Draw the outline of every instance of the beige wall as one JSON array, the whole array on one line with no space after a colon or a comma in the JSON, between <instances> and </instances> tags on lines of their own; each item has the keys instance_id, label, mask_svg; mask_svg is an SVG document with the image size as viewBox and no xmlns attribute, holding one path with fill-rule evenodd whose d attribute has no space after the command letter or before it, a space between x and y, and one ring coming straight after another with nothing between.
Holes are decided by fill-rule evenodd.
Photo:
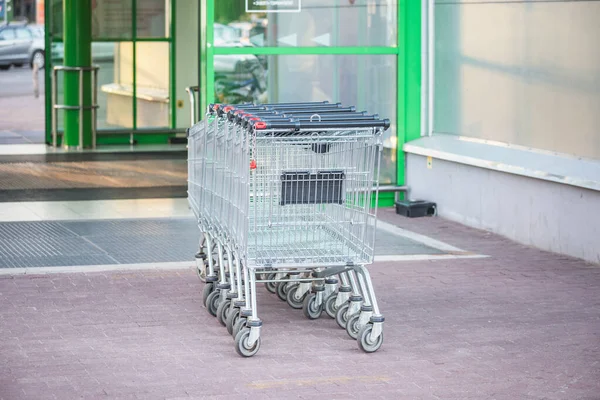
<instances>
[{"instance_id":1,"label":"beige wall","mask_svg":"<svg viewBox=\"0 0 600 400\"><path fill-rule=\"evenodd\" d=\"M505 142L592 158L600 159L600 2L560 1L556 2L512 0L493 2L478 0L437 0L435 11L435 57L435 114L434 131Z\"/></svg>"}]
</instances>

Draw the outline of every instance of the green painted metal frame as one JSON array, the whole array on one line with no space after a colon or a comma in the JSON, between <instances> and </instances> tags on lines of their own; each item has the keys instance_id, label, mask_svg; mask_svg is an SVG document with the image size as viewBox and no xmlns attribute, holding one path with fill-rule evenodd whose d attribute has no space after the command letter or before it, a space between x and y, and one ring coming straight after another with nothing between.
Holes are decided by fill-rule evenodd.
<instances>
[{"instance_id":1,"label":"green painted metal frame","mask_svg":"<svg viewBox=\"0 0 600 400\"><path fill-rule=\"evenodd\" d=\"M399 0L397 11L397 17L398 25L396 46L388 46L366 47L362 46L350 47L214 47L213 38L214 14L214 0L201 1L200 21L201 39L205 38L204 45L200 45L201 53L201 70L199 82L206 76L205 83L201 92L201 106L204 110L206 105L214 102L214 55L250 54L255 55L396 55L397 61L397 121L396 125L397 145L397 169L396 184L404 185L406 181L404 143L420 137L421 101L421 1L413 0ZM391 193L381 193L379 197L379 206L390 206L394 204L395 195Z\"/></svg>"},{"instance_id":2,"label":"green painted metal frame","mask_svg":"<svg viewBox=\"0 0 600 400\"><path fill-rule=\"evenodd\" d=\"M132 100L133 132L128 140L125 136L117 137L113 136L97 138L99 144L110 143L127 143L133 140L146 143L166 143L173 134L165 133L159 133L150 135L146 134L136 136L135 131L139 131L137 125L137 42L169 42L169 81L170 111L171 115L169 129L175 129L177 125L176 110L176 45L176 0L170 0L169 19L169 37L149 38L137 38L137 2L143 0L131 0L132 8L132 38L109 38L93 39L92 42L132 42L133 93ZM52 85L45 85L45 104L46 116L45 120L46 136L46 142L51 144L52 116ZM46 18L45 41L45 49L51 49L52 43L58 43L63 42L62 38L52 38L50 34L52 21L52 2L47 0L44 5ZM45 82L51 82L51 72L53 65L51 51L45 51ZM100 134L102 129L97 129Z\"/></svg>"},{"instance_id":3,"label":"green painted metal frame","mask_svg":"<svg viewBox=\"0 0 600 400\"><path fill-rule=\"evenodd\" d=\"M170 16L169 20L170 22L169 28L170 32L169 36L170 40L169 55L170 53L170 89L169 93L171 110L171 129L175 129L177 125L177 115L176 82L176 20L177 0L171 0L169 4L170 8L169 12Z\"/></svg>"},{"instance_id":4,"label":"green painted metal frame","mask_svg":"<svg viewBox=\"0 0 600 400\"><path fill-rule=\"evenodd\" d=\"M134 131L137 130L137 39L137 0L132 0L132 71L132 83L133 87L132 106L132 111L133 115L132 120L132 128ZM131 133L129 137L129 143L132 144L135 142L135 134Z\"/></svg>"},{"instance_id":5,"label":"green painted metal frame","mask_svg":"<svg viewBox=\"0 0 600 400\"><path fill-rule=\"evenodd\" d=\"M52 84L48 84L51 80L52 58L51 51L45 51L44 54L45 58L44 65L45 65L44 72L45 92L44 90L45 112L45 140L47 144L52 142ZM45 49L51 49L51 23L52 19L51 12L51 0L46 0L44 4L44 12L46 25L44 31L45 31L44 38Z\"/></svg>"},{"instance_id":6,"label":"green painted metal frame","mask_svg":"<svg viewBox=\"0 0 600 400\"><path fill-rule=\"evenodd\" d=\"M92 32L90 23L80 23L84 21L92 22L92 14L91 3L83 1L71 0L63 0L63 9L64 52L64 65L68 67L90 67L92 63L91 46L91 40ZM92 109L76 110L65 109L64 114L64 124L63 145L70 147L92 147ZM92 93L91 89L92 77L92 71L87 71L82 73L74 71L64 71L64 104L68 106L89 107L92 103Z\"/></svg>"},{"instance_id":7,"label":"green painted metal frame","mask_svg":"<svg viewBox=\"0 0 600 400\"><path fill-rule=\"evenodd\" d=\"M397 173L398 185L404 185L406 181L406 154L403 150L404 143L420 138L421 109L421 2L413 0L400 0L398 10L398 45L405 50L399 53L397 74L398 89L397 114L398 118L397 131Z\"/></svg>"},{"instance_id":8,"label":"green painted metal frame","mask_svg":"<svg viewBox=\"0 0 600 400\"><path fill-rule=\"evenodd\" d=\"M355 47L214 47L213 54L218 55L248 54L257 55L398 55L398 47L367 47L357 46Z\"/></svg>"}]
</instances>

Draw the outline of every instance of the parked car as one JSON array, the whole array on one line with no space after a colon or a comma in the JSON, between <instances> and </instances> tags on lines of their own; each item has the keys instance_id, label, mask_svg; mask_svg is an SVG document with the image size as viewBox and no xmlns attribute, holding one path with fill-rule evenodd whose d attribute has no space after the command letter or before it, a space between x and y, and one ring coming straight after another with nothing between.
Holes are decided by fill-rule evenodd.
<instances>
[{"instance_id":1,"label":"parked car","mask_svg":"<svg viewBox=\"0 0 600 400\"><path fill-rule=\"evenodd\" d=\"M32 67L34 62L43 68L44 62L44 57L43 34L41 39L37 37L37 33L24 23L10 24L0 26L0 70L6 70L13 66L20 67L27 63Z\"/></svg>"},{"instance_id":2,"label":"parked car","mask_svg":"<svg viewBox=\"0 0 600 400\"><path fill-rule=\"evenodd\" d=\"M93 62L100 62L105 61L109 62L114 60L115 47L116 43L112 42L92 42L91 47ZM61 42L54 42L51 46L51 54L54 65L58 65L63 62L64 58L64 44Z\"/></svg>"}]
</instances>

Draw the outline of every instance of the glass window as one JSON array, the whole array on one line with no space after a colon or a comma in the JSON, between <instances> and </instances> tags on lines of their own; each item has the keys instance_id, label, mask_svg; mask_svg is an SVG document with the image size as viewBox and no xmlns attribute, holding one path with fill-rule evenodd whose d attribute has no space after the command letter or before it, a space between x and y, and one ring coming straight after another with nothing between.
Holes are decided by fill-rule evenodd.
<instances>
[{"instance_id":1,"label":"glass window","mask_svg":"<svg viewBox=\"0 0 600 400\"><path fill-rule=\"evenodd\" d=\"M143 38L164 38L169 37L169 19L168 17L170 1L168 0L137 0L137 36Z\"/></svg>"},{"instance_id":2,"label":"glass window","mask_svg":"<svg viewBox=\"0 0 600 400\"><path fill-rule=\"evenodd\" d=\"M132 0L92 0L92 39L131 39L133 27L132 22L133 17Z\"/></svg>"},{"instance_id":3,"label":"glass window","mask_svg":"<svg viewBox=\"0 0 600 400\"><path fill-rule=\"evenodd\" d=\"M170 85L169 60L169 54L170 44L167 42L138 42L136 45L136 77L137 126L138 128L159 127L168 127L170 123L169 90Z\"/></svg>"},{"instance_id":4,"label":"glass window","mask_svg":"<svg viewBox=\"0 0 600 400\"><path fill-rule=\"evenodd\" d=\"M40 26L31 26L29 27L30 31L35 38L44 38L44 28Z\"/></svg>"},{"instance_id":5,"label":"glass window","mask_svg":"<svg viewBox=\"0 0 600 400\"><path fill-rule=\"evenodd\" d=\"M19 28L15 29L16 38L19 39L25 39L30 40L32 39L32 35L30 31L26 28Z\"/></svg>"},{"instance_id":6,"label":"glass window","mask_svg":"<svg viewBox=\"0 0 600 400\"><path fill-rule=\"evenodd\" d=\"M15 37L13 29L5 29L1 31L0 32L0 39L5 40L15 39L13 38Z\"/></svg>"},{"instance_id":7,"label":"glass window","mask_svg":"<svg viewBox=\"0 0 600 400\"><path fill-rule=\"evenodd\" d=\"M55 38L62 39L63 35L63 0L51 0L50 7L50 15L48 19L50 26L49 30L51 35Z\"/></svg>"},{"instance_id":8,"label":"glass window","mask_svg":"<svg viewBox=\"0 0 600 400\"><path fill-rule=\"evenodd\" d=\"M99 66L98 75L98 100L99 108L97 114L97 127L101 129L105 128L112 129L133 128L133 94L132 73L133 47L131 42L94 42L92 46L92 56L93 64Z\"/></svg>"},{"instance_id":9,"label":"glass window","mask_svg":"<svg viewBox=\"0 0 600 400\"><path fill-rule=\"evenodd\" d=\"M397 2L393 0L354 0L342 2L338 0L301 0L299 12L279 12L275 9L265 10L261 12L246 12L246 0L215 1L215 23L237 29L237 37L234 41L239 45L250 46L271 46L288 47L303 46L307 47L322 46L395 46L397 42ZM224 30L219 27L215 27L214 44L220 46L224 38L217 35ZM248 10L257 10L251 6Z\"/></svg>"},{"instance_id":10,"label":"glass window","mask_svg":"<svg viewBox=\"0 0 600 400\"><path fill-rule=\"evenodd\" d=\"M381 166L381 183L388 184L396 181L396 83L396 56L388 55L294 55L258 57L253 55L215 55L214 60L215 86L215 100L219 102L235 103L246 102L287 102L320 101L341 102L347 105L354 105L358 111L366 111L370 114L379 114L380 118L389 118L393 126L384 133L384 155Z\"/></svg>"}]
</instances>

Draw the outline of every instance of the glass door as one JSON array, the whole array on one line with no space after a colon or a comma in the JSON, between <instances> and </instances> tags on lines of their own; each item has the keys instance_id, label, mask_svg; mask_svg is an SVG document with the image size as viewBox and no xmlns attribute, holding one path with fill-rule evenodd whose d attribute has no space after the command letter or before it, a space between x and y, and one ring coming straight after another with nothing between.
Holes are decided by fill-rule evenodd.
<instances>
[{"instance_id":1,"label":"glass door","mask_svg":"<svg viewBox=\"0 0 600 400\"><path fill-rule=\"evenodd\" d=\"M143 143L167 143L177 125L174 97L174 31L172 21L172 10L176 0L91 0L92 10L92 64L99 66L97 88L99 108L97 114L98 144ZM57 84L59 105L63 102L63 89L62 74L58 73L58 82L51 82L50 73L54 65L62 65L64 57L63 38L63 0L46 0L46 50L46 83L46 109L47 143L51 142L50 136L52 116L51 103L52 84ZM58 131L62 131L62 113L58 112Z\"/></svg>"},{"instance_id":2,"label":"glass door","mask_svg":"<svg viewBox=\"0 0 600 400\"><path fill-rule=\"evenodd\" d=\"M385 134L381 173L381 184L404 184L404 161L401 147L405 140L405 108L399 109L405 93L405 58L403 54L405 34L400 18L408 16L401 14L397 0L239 0L217 1L211 0L202 8L201 17L205 34L201 62L205 85L201 85L203 107L212 102L236 103L245 101L260 102L276 102L331 101L356 106L357 110L377 114L392 121L392 127ZM385 203L394 196L383 196ZM420 22L417 27L420 38Z\"/></svg>"}]
</instances>

